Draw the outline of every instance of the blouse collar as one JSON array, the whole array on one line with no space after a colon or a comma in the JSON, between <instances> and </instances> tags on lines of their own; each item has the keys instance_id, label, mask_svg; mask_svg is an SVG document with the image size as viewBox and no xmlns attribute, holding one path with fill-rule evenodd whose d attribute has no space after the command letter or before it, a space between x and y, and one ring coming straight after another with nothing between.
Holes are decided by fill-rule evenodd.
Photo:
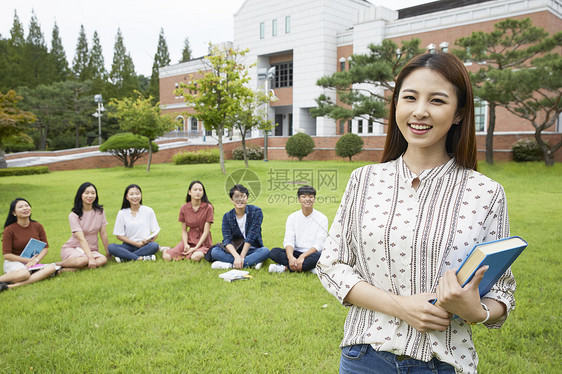
<instances>
[{"instance_id":1,"label":"blouse collar","mask_svg":"<svg viewBox=\"0 0 562 374\"><path fill-rule=\"evenodd\" d=\"M432 180L436 179L441 178L452 172L457 169L457 165L454 158L452 158L446 163L431 169L422 170L419 175L417 175L410 171L403 159L403 154L397 159L397 163L400 174L404 179L410 183L416 178L419 178L420 182L427 180Z\"/></svg>"}]
</instances>

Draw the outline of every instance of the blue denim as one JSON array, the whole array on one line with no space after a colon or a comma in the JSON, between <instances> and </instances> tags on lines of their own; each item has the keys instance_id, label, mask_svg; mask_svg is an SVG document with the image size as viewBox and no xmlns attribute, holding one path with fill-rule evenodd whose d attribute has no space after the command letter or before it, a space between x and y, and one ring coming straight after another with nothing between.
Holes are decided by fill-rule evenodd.
<instances>
[{"instance_id":1,"label":"blue denim","mask_svg":"<svg viewBox=\"0 0 562 374\"><path fill-rule=\"evenodd\" d=\"M362 373L381 374L455 374L454 366L440 361L435 358L428 362L422 361L405 356L398 356L392 353L383 351L375 351L370 344L359 344L357 345L347 346L342 348L339 371L342 374L358 374Z\"/></svg>"},{"instance_id":2,"label":"blue denim","mask_svg":"<svg viewBox=\"0 0 562 374\"><path fill-rule=\"evenodd\" d=\"M283 265L291 272L287 255L285 249L276 247L270 251L269 257L275 262L279 264ZM308 271L315 268L322 252L314 252L305 258L302 265L302 272ZM299 258L302 254L301 252L295 251L293 253L294 257Z\"/></svg>"},{"instance_id":3,"label":"blue denim","mask_svg":"<svg viewBox=\"0 0 562 374\"><path fill-rule=\"evenodd\" d=\"M248 267L253 266L258 263L262 262L268 259L269 255L269 249L265 247L258 248L250 247L244 259L244 263L243 267ZM212 260L219 261L230 263L234 263L234 256L224 250L218 246L211 247Z\"/></svg>"},{"instance_id":4,"label":"blue denim","mask_svg":"<svg viewBox=\"0 0 562 374\"><path fill-rule=\"evenodd\" d=\"M139 248L130 244L125 243L119 244L109 244L108 249L111 255L118 257L125 260L137 260L139 257L152 255L159 251L159 244L155 242L150 242L144 246Z\"/></svg>"}]
</instances>

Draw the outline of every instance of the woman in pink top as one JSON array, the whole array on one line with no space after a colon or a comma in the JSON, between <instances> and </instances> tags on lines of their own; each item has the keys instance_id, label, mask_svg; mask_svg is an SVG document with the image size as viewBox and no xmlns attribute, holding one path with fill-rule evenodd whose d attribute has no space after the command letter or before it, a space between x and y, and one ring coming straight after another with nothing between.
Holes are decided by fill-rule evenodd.
<instances>
[{"instance_id":1,"label":"woman in pink top","mask_svg":"<svg viewBox=\"0 0 562 374\"><path fill-rule=\"evenodd\" d=\"M98 252L98 234L101 239L106 253L109 257L108 246L108 239L106 231L107 222L103 208L98 201L97 189L92 183L86 182L79 187L75 197L74 206L69 216L69 221L72 234L71 238L62 246L61 253L62 262L57 264L65 268L71 268L67 270L74 270L87 267L92 268L96 268L105 265L107 261L107 257Z\"/></svg>"},{"instance_id":2,"label":"woman in pink top","mask_svg":"<svg viewBox=\"0 0 562 374\"><path fill-rule=\"evenodd\" d=\"M173 260L190 259L194 261L200 261L205 255L212 245L212 240L210 230L211 225L214 220L214 209L208 198L204 187L201 181L193 181L189 186L186 198L186 203L180 208L179 221L182 225L181 235L183 240L173 248L168 250L163 253L163 259L169 261Z\"/></svg>"}]
</instances>

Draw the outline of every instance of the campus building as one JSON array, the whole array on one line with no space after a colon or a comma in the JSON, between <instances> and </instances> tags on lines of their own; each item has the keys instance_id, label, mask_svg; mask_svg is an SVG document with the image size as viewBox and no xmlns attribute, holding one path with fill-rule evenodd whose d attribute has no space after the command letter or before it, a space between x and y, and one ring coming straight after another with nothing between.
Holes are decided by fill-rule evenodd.
<instances>
[{"instance_id":1,"label":"campus building","mask_svg":"<svg viewBox=\"0 0 562 374\"><path fill-rule=\"evenodd\" d=\"M508 18L531 18L533 24L542 27L551 34L562 30L562 0L442 0L396 11L361 0L287 0L280 3L266 0L246 0L234 15L234 35L233 46L249 50L245 63L255 65L249 70L252 86L258 89L266 89L267 72L275 66L275 74L269 85L278 99L270 106L269 117L276 124L271 136L285 139L299 130L324 140L320 142L328 147L333 143L328 138L351 132L364 136L367 144L381 144L385 131L384 125L361 118L339 123L329 118L313 118L309 113L310 108L317 106L315 99L322 93L333 94L316 85L318 79L349 67L350 55L368 53L367 46L372 43L379 44L386 38L400 44L401 40L420 39L420 46L433 53L445 52L455 47L455 40L476 31L491 32L495 23ZM182 98L173 93L179 84L189 79L191 73L196 80L200 70L204 70L203 58L160 68L160 98L163 113L174 113L178 120L178 129L191 138L205 135L202 124L196 120ZM496 135L517 133L529 136L534 132L533 126L499 108L495 131ZM477 107L477 131L483 135L486 131L488 118L486 102L482 102ZM467 68L477 70L480 63L467 61ZM560 119L555 129L548 129L554 132L561 132ZM275 144L281 147L284 141L280 139ZM253 137L263 136L255 130ZM370 137L380 139L369 141Z\"/></svg>"}]
</instances>

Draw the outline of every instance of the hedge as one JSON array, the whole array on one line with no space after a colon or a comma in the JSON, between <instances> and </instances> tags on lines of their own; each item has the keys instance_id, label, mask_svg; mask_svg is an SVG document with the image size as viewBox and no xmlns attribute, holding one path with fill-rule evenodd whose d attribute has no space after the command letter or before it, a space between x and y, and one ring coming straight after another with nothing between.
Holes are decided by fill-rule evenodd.
<instances>
[{"instance_id":1,"label":"hedge","mask_svg":"<svg viewBox=\"0 0 562 374\"><path fill-rule=\"evenodd\" d=\"M209 149L207 150L201 150L193 152L181 152L174 154L173 158L173 162L177 165L190 164L200 164L219 163L220 159L219 149Z\"/></svg>"},{"instance_id":2,"label":"hedge","mask_svg":"<svg viewBox=\"0 0 562 374\"><path fill-rule=\"evenodd\" d=\"M19 167L0 169L0 177L13 176L27 175L40 174L45 174L49 172L48 166L35 166L33 167Z\"/></svg>"}]
</instances>

